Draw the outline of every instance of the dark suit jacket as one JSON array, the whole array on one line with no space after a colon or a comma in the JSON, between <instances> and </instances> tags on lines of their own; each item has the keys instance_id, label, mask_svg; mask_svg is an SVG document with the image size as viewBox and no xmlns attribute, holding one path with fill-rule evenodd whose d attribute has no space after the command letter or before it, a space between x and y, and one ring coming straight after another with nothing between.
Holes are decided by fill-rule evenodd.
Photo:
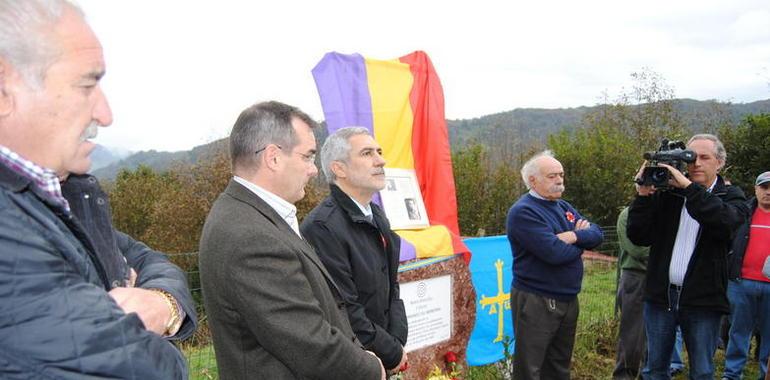
<instances>
[{"instance_id":1,"label":"dark suit jacket","mask_svg":"<svg viewBox=\"0 0 770 380\"><path fill-rule=\"evenodd\" d=\"M199 261L201 284L214 342L220 377L226 379L379 379L381 372L376 358L365 351L355 337L345 314L345 304L338 300L336 287L312 248L295 234L291 228L271 207L255 194L232 179L224 192L219 196L208 215L201 238Z\"/></svg>"},{"instance_id":2,"label":"dark suit jacket","mask_svg":"<svg viewBox=\"0 0 770 380\"><path fill-rule=\"evenodd\" d=\"M329 197L322 201L304 220L301 226L302 235L311 243L338 286L347 305L348 317L357 336L367 349L378 355L387 369L395 368L400 362L408 333L406 313L400 294L397 271L399 262L400 238L391 229L385 214L378 205L372 203L373 221L369 221L352 199L337 186L331 184Z\"/></svg>"}]
</instances>

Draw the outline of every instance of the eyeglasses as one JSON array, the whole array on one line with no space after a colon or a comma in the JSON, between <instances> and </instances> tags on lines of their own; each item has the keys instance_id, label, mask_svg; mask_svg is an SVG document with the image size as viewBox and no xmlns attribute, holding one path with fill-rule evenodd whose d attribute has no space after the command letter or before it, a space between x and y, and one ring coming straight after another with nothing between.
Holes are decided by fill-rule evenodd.
<instances>
[{"instance_id":1,"label":"eyeglasses","mask_svg":"<svg viewBox=\"0 0 770 380\"><path fill-rule=\"evenodd\" d=\"M307 163L314 163L316 158L316 154L315 153L309 154L302 153L300 152L296 152L292 151L291 153L296 153L301 156L303 160ZM266 150L269 145L266 146L255 151L255 154L258 154L265 150ZM281 146L277 144L275 144L278 148L278 149L282 150Z\"/></svg>"}]
</instances>

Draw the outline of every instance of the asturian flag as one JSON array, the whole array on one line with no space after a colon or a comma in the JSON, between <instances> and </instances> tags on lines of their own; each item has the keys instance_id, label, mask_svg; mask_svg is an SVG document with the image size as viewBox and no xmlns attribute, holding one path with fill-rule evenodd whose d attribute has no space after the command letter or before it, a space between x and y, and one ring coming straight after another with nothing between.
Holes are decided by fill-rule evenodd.
<instances>
[{"instance_id":1,"label":"asturian flag","mask_svg":"<svg viewBox=\"0 0 770 380\"><path fill-rule=\"evenodd\" d=\"M465 239L464 241L473 254L469 267L476 294L476 321L470 337L466 352L467 361L469 365L475 366L486 365L504 359L504 349L503 342L506 337L510 339L509 351L512 355L514 344L514 336L510 300L510 293L513 276L512 269L513 256L509 242L506 236L495 236L491 237Z\"/></svg>"}]
</instances>

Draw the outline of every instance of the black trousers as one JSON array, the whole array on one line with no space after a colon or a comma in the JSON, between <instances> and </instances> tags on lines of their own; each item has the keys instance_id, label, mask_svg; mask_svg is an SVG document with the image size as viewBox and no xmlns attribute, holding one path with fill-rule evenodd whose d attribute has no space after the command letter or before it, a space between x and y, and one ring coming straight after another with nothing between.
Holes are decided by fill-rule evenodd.
<instances>
[{"instance_id":1,"label":"black trousers","mask_svg":"<svg viewBox=\"0 0 770 380\"><path fill-rule=\"evenodd\" d=\"M579 305L577 297L571 301L559 301L531 293L518 290L514 288L511 292L511 303L514 322L515 346L513 365L513 380L553 380L570 379L570 367L579 310Z\"/></svg>"}]
</instances>

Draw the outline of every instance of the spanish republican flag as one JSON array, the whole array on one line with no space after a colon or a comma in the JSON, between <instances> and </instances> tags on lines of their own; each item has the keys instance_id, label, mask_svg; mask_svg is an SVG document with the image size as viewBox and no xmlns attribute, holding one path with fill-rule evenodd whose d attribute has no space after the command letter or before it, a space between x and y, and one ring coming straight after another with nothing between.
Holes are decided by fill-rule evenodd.
<instances>
[{"instance_id":1,"label":"spanish republican flag","mask_svg":"<svg viewBox=\"0 0 770 380\"><path fill-rule=\"evenodd\" d=\"M365 58L358 54L347 55L334 52L327 53L312 71L319 93L329 134L343 127L356 126L368 128L383 149L388 168L414 169L431 226L421 230L396 230L402 238L401 260L448 255L470 252L459 237L456 196L448 134L444 113L443 89L427 53L417 51L395 60L377 60Z\"/></svg>"}]
</instances>

